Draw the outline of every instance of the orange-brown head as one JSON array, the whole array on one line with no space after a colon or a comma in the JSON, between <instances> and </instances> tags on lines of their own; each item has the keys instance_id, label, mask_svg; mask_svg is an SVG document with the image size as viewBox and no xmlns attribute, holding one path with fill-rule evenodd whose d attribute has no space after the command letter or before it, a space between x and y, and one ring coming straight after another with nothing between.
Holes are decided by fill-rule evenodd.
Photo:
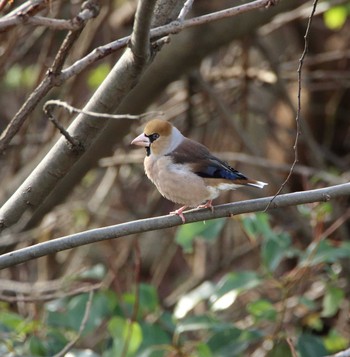
<instances>
[{"instance_id":1,"label":"orange-brown head","mask_svg":"<svg viewBox=\"0 0 350 357\"><path fill-rule=\"evenodd\" d=\"M180 132L168 122L164 120L158 119L154 119L147 123L142 134L141 134L130 143L141 146L146 147L147 151L147 155L164 155L170 152L176 148L180 144L184 138Z\"/></svg>"}]
</instances>

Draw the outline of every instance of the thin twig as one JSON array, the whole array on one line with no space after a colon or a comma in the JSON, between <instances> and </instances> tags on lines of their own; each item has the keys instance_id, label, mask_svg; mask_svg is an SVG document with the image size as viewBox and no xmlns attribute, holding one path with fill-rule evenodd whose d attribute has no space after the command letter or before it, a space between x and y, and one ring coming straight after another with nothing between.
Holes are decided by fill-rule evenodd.
<instances>
[{"instance_id":1,"label":"thin twig","mask_svg":"<svg viewBox=\"0 0 350 357\"><path fill-rule=\"evenodd\" d=\"M59 122L53 115L51 111L47 106L45 109L44 107L44 111L48 118L60 132L66 139L74 148L77 148L81 147L81 143L76 139L69 134L68 132Z\"/></svg>"},{"instance_id":2,"label":"thin twig","mask_svg":"<svg viewBox=\"0 0 350 357\"><path fill-rule=\"evenodd\" d=\"M0 256L0 269L12 266L40 257L50 254L84 245L106 240L122 237L136 233L152 231L181 225L182 221L180 217L172 215L138 220L107 227L86 231L40 243L24 248L4 254ZM196 210L192 210L185 213L186 223L203 221L246 213L256 212L265 210L267 205L271 201L271 197L243 201L216 206L213 211L206 209ZM297 192L276 196L273 202L272 208L279 208L315 202L326 202L334 198L350 196L350 183L343 184L314 190Z\"/></svg>"},{"instance_id":3,"label":"thin twig","mask_svg":"<svg viewBox=\"0 0 350 357\"><path fill-rule=\"evenodd\" d=\"M183 22L189 11L191 10L192 6L194 0L186 0L179 14L177 19L178 21Z\"/></svg>"},{"instance_id":4,"label":"thin twig","mask_svg":"<svg viewBox=\"0 0 350 357\"><path fill-rule=\"evenodd\" d=\"M94 112L80 109L72 106L65 102L58 100L49 100L44 104L43 109L44 112L47 113L49 107L53 106L57 106L62 107L70 113L78 113L93 117L99 118L112 119L122 119L139 120L149 116L162 116L165 114L159 111L155 111L143 113L139 115L121 114L116 115L112 114Z\"/></svg>"},{"instance_id":5,"label":"thin twig","mask_svg":"<svg viewBox=\"0 0 350 357\"><path fill-rule=\"evenodd\" d=\"M19 110L11 120L7 127L0 136L0 155L5 151L13 138L18 132L24 123L28 116L34 109L43 97L55 86L62 85L61 70L68 55L73 45L78 38L86 22L85 21L77 20L81 27L78 30L69 32L62 43L51 67L41 82L34 90ZM97 17L97 10L94 6L93 0L91 0L82 5L82 10L88 7L94 8L95 14ZM78 19L79 14L77 16Z\"/></svg>"},{"instance_id":6,"label":"thin twig","mask_svg":"<svg viewBox=\"0 0 350 357\"><path fill-rule=\"evenodd\" d=\"M4 32L10 28L17 25L28 25L43 26L55 30L69 30L73 31L78 30L81 26L81 21L86 21L97 16L94 10L85 9L72 19L67 20L63 19L57 19L40 16L34 16L30 17L27 15L22 14L24 13L17 14L11 17L7 17L0 19L0 32Z\"/></svg>"},{"instance_id":7,"label":"thin twig","mask_svg":"<svg viewBox=\"0 0 350 357\"><path fill-rule=\"evenodd\" d=\"M102 283L96 283L96 284L78 287L67 292L63 292L61 287L54 292L50 293L44 292L46 293L40 293L40 295L35 294L23 296L23 293L19 296L13 296L13 293L17 293L14 291L11 296L0 292L0 300L5 301L11 303L29 303L51 301L57 299L65 298L74 296L92 291L98 290L102 287Z\"/></svg>"},{"instance_id":8,"label":"thin twig","mask_svg":"<svg viewBox=\"0 0 350 357\"><path fill-rule=\"evenodd\" d=\"M286 341L289 346L292 356L292 357L296 357L298 356L295 349L294 345L290 337L289 337L285 339L287 340Z\"/></svg>"},{"instance_id":9,"label":"thin twig","mask_svg":"<svg viewBox=\"0 0 350 357\"><path fill-rule=\"evenodd\" d=\"M31 16L47 7L49 7L52 2L57 0L51 0L50 2L46 0L28 0L4 16L2 17L5 18L9 18L14 16L18 16L19 14L23 14L26 16Z\"/></svg>"},{"instance_id":10,"label":"thin twig","mask_svg":"<svg viewBox=\"0 0 350 357\"><path fill-rule=\"evenodd\" d=\"M66 345L61 351L54 355L54 357L63 357L77 342L81 337L84 330L88 321L88 319L90 315L92 304L94 293L92 289L89 293L89 295L88 299L86 303L84 315L81 323L80 326L77 336Z\"/></svg>"},{"instance_id":11,"label":"thin twig","mask_svg":"<svg viewBox=\"0 0 350 357\"><path fill-rule=\"evenodd\" d=\"M222 10L205 15L186 20L185 19L182 23L177 20L172 21L168 24L151 29L150 35L151 39L164 37L166 35L179 33L181 30L192 27L198 26L222 19L235 16L241 14L254 10L265 8L270 2L267 0L256 0L249 3ZM66 80L75 75L80 73L89 65L126 46L130 40L130 36L125 37L117 40L105 45L96 48L87 55L74 63L74 64L62 71L61 79Z\"/></svg>"},{"instance_id":12,"label":"thin twig","mask_svg":"<svg viewBox=\"0 0 350 357\"><path fill-rule=\"evenodd\" d=\"M266 208L267 211L269 207L273 201L282 191L288 182L294 171L294 169L298 161L298 145L299 137L301 134L301 123L300 125L301 117L301 101L302 79L302 70L305 57L308 51L308 45L309 35L311 27L313 17L317 7L318 0L314 0L312 10L308 20L306 31L304 37L304 49L302 54L299 60L299 65L297 70L298 78L297 106L297 112L295 120L296 122L296 132L295 141L293 146L294 154L294 160L291 166L287 177L281 185L277 192L274 196L271 201Z\"/></svg>"}]
</instances>

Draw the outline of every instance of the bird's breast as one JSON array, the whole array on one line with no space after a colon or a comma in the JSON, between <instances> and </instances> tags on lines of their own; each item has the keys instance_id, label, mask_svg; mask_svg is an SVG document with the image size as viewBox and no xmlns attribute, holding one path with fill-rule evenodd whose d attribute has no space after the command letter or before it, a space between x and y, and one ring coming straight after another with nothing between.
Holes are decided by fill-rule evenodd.
<instances>
[{"instance_id":1,"label":"bird's breast","mask_svg":"<svg viewBox=\"0 0 350 357\"><path fill-rule=\"evenodd\" d=\"M175 164L169 156L154 157L150 156L145 158L144 165L146 174L151 181L155 184L159 192L165 197L171 201L184 205L192 207L196 206L207 200L212 199L213 192L210 191L204 182L204 179L193 173L188 165L180 164Z\"/></svg>"}]
</instances>

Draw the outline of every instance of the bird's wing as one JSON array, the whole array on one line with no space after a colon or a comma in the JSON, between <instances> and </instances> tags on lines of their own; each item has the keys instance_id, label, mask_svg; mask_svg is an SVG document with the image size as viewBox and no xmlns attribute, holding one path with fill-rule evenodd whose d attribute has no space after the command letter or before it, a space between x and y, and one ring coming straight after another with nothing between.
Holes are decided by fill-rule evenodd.
<instances>
[{"instance_id":1,"label":"bird's wing","mask_svg":"<svg viewBox=\"0 0 350 357\"><path fill-rule=\"evenodd\" d=\"M235 181L241 181L241 184L246 184L250 181L241 173L228 165L227 163L212 155L206 147L201 144L186 138L175 150L167 155L171 157L173 162L177 164L185 164L189 166L194 173L201 177L205 178L226 180Z\"/></svg>"}]
</instances>

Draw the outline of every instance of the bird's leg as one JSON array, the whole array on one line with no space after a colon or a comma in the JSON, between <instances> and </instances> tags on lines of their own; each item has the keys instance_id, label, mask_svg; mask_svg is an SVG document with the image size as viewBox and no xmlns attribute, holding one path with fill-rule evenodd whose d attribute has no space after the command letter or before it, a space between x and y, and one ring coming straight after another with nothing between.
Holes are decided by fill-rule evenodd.
<instances>
[{"instance_id":1,"label":"bird's leg","mask_svg":"<svg viewBox=\"0 0 350 357\"><path fill-rule=\"evenodd\" d=\"M184 206L174 211L170 212L170 214L174 215L178 215L181 219L184 224L186 222L185 218L183 214L183 211L189 206Z\"/></svg>"},{"instance_id":2,"label":"bird's leg","mask_svg":"<svg viewBox=\"0 0 350 357\"><path fill-rule=\"evenodd\" d=\"M214 207L212 205L212 200L208 200L205 204L201 205L200 205L196 208L199 209L210 208L213 213L214 211Z\"/></svg>"}]
</instances>

